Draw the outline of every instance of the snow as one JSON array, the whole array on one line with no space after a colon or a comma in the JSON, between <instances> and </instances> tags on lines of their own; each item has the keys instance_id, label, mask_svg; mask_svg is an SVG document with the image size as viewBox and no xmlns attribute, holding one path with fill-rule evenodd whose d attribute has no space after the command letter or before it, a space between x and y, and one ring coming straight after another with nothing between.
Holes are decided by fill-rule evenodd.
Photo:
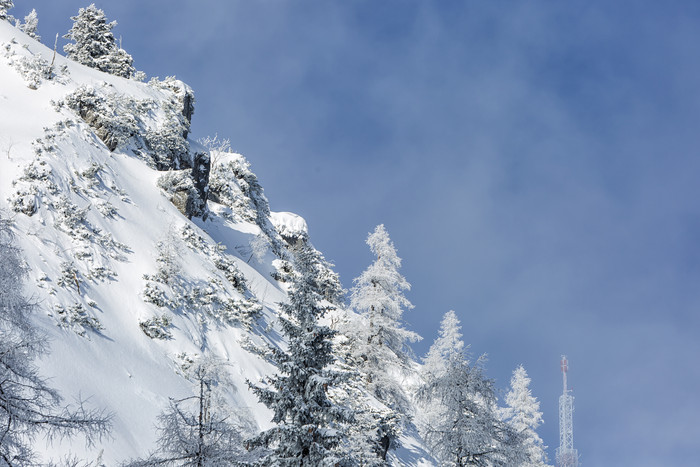
<instances>
[{"instance_id":1,"label":"snow","mask_svg":"<svg viewBox=\"0 0 700 467\"><path fill-rule=\"evenodd\" d=\"M0 210L14 219L15 229L31 271L26 291L39 305L34 321L49 334L52 351L39 365L69 404L76 397L88 398L90 407L105 408L113 414L112 437L87 450L79 439L46 445L39 439L36 447L48 458L58 459L68 452L92 461L101 453L104 465L115 465L127 459L144 456L155 447L157 414L167 405L168 398L189 396L192 385L181 374L182 359L208 352L226 361L234 389L225 396L257 431L271 427L271 414L247 388L246 380L255 381L275 371L274 367L249 349L249 345L281 344L279 336L271 327L286 295L284 288L272 278L274 256L270 253L258 262L241 253L262 230L254 223L225 218L222 207L210 202L211 214L207 220L187 220L156 186L159 173L125 147L111 152L94 134L87 124L65 107L58 111L52 104L84 84L140 100L151 99L157 105L143 120L150 128L157 128L165 118L163 103L172 98L172 91L109 75L56 56L56 69L66 69L33 90L10 62L18 57L37 55L51 63L54 52L4 21L0 21ZM213 266L209 253L189 249L178 233L188 225L213 249L219 243L247 280L249 292L263 307L262 319L251 329L218 321L197 312L172 312L172 339L162 340L147 338L138 323L167 311L143 300L144 274L154 274L158 268L156 243L163 241L173 243L185 280L193 284L212 279L228 284L224 273ZM38 181L37 212L32 216L13 212L8 198L28 182L12 183L21 177L26 166L38 159L50 170L50 180L56 185L55 191ZM86 227L91 237L83 240L70 235L54 205L62 198L87 214L78 228ZM430 465L416 433L407 433L402 440L405 448L393 454L396 465ZM101 330L83 329L79 326L60 327L59 306L81 305L89 317L99 320ZM305 219L293 213L271 213L271 221L282 235L309 234ZM78 286L57 284L66 261L75 265ZM53 149L37 157L31 142L53 134ZM83 173L95 163L100 166L95 183ZM112 217L101 214L98 208L108 203L117 211ZM99 266L112 272L105 278L89 277ZM67 129L55 127L69 118L73 123ZM243 296L225 284L232 297Z\"/></svg>"},{"instance_id":2,"label":"snow","mask_svg":"<svg viewBox=\"0 0 700 467\"><path fill-rule=\"evenodd\" d=\"M271 212L271 220L275 228L284 236L294 237L308 235L308 229L307 224L304 218L296 214L289 212Z\"/></svg>"}]
</instances>

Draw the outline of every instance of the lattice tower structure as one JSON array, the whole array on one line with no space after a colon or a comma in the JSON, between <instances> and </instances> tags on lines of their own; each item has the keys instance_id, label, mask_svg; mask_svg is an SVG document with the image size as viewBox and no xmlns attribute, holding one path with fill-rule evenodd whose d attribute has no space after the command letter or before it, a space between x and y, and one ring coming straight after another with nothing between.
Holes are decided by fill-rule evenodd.
<instances>
[{"instance_id":1,"label":"lattice tower structure","mask_svg":"<svg viewBox=\"0 0 700 467\"><path fill-rule=\"evenodd\" d=\"M560 444L556 451L556 459L558 467L578 467L578 452L573 446L573 422L574 398L567 386L568 360L564 354L561 359L561 366L563 381L563 392L559 399L559 412Z\"/></svg>"}]
</instances>

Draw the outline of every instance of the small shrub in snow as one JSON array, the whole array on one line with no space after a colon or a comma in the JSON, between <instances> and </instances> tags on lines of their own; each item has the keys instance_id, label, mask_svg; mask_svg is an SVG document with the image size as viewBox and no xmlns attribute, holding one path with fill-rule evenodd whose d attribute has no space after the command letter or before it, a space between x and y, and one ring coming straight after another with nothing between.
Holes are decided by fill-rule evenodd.
<instances>
[{"instance_id":1,"label":"small shrub in snow","mask_svg":"<svg viewBox=\"0 0 700 467\"><path fill-rule=\"evenodd\" d=\"M246 194L249 190L250 184L244 179L247 174L247 163L237 159L232 161L228 161L224 163L213 166L210 176L210 198L214 201L232 208L235 215L239 216L243 220L249 222L255 222L257 218L255 207L250 199Z\"/></svg>"},{"instance_id":2,"label":"small shrub in snow","mask_svg":"<svg viewBox=\"0 0 700 467\"><path fill-rule=\"evenodd\" d=\"M239 292L244 293L247 291L247 283L244 275L238 268L233 260L228 256L222 253L219 256L215 256L213 260L216 268L222 271L227 279Z\"/></svg>"},{"instance_id":3,"label":"small shrub in snow","mask_svg":"<svg viewBox=\"0 0 700 467\"><path fill-rule=\"evenodd\" d=\"M36 90L41 84L43 80L51 79L53 75L51 65L38 54L29 57L23 56L13 59L13 64L22 76L30 89Z\"/></svg>"},{"instance_id":4,"label":"small shrub in snow","mask_svg":"<svg viewBox=\"0 0 700 467\"><path fill-rule=\"evenodd\" d=\"M188 224L184 224L180 232L182 238L187 246L194 251L205 252L208 250L208 244L203 237L196 232L192 226Z\"/></svg>"},{"instance_id":5,"label":"small shrub in snow","mask_svg":"<svg viewBox=\"0 0 700 467\"><path fill-rule=\"evenodd\" d=\"M220 157L225 154L231 152L231 147L229 139L219 139L217 134L213 137L209 136L199 139L198 142L208 150L211 157L211 169L218 163Z\"/></svg>"},{"instance_id":6,"label":"small shrub in snow","mask_svg":"<svg viewBox=\"0 0 700 467\"><path fill-rule=\"evenodd\" d=\"M57 281L57 285L64 288L75 287L76 290L80 291L80 283L79 274L77 269L73 263L66 261L67 262L62 262L60 266L61 270L60 275Z\"/></svg>"},{"instance_id":7,"label":"small shrub in snow","mask_svg":"<svg viewBox=\"0 0 700 467\"><path fill-rule=\"evenodd\" d=\"M92 233L87 226L86 220L87 212L91 209L89 205L82 209L75 205L65 196L61 196L59 199L51 202L51 207L57 211L57 217L55 223L56 228L66 233L74 238L86 240L92 237Z\"/></svg>"},{"instance_id":8,"label":"small shrub in snow","mask_svg":"<svg viewBox=\"0 0 700 467\"><path fill-rule=\"evenodd\" d=\"M254 323L262 314L263 307L257 301L251 300L230 298L221 304L222 306L216 310L216 317L230 324L241 324L250 329Z\"/></svg>"},{"instance_id":9,"label":"small shrub in snow","mask_svg":"<svg viewBox=\"0 0 700 467\"><path fill-rule=\"evenodd\" d=\"M88 245L84 245L82 248L78 248L74 250L74 257L79 260L83 260L94 257L93 256L93 254L87 246Z\"/></svg>"},{"instance_id":10,"label":"small shrub in snow","mask_svg":"<svg viewBox=\"0 0 700 467\"><path fill-rule=\"evenodd\" d=\"M117 275L117 273L110 269L103 266L95 266L89 268L88 279L95 281L96 279L101 281L114 279Z\"/></svg>"},{"instance_id":11,"label":"small shrub in snow","mask_svg":"<svg viewBox=\"0 0 700 467\"><path fill-rule=\"evenodd\" d=\"M10 203L11 209L15 212L26 214L27 216L31 216L38 210L38 201L37 196L39 191L36 185L31 184L17 188L8 199Z\"/></svg>"},{"instance_id":12,"label":"small shrub in snow","mask_svg":"<svg viewBox=\"0 0 700 467\"><path fill-rule=\"evenodd\" d=\"M97 318L90 316L81 303L77 303L66 308L62 305L56 305L54 308L59 322L59 326L71 329L79 335L84 336L88 330L99 331L103 329L103 327Z\"/></svg>"},{"instance_id":13,"label":"small shrub in snow","mask_svg":"<svg viewBox=\"0 0 700 467\"><path fill-rule=\"evenodd\" d=\"M149 337L153 339L163 339L161 340L171 339L172 335L168 328L173 325L169 316L165 314L139 322L139 325L143 332Z\"/></svg>"},{"instance_id":14,"label":"small shrub in snow","mask_svg":"<svg viewBox=\"0 0 700 467\"><path fill-rule=\"evenodd\" d=\"M172 304L168 299L165 292L155 283L150 281L146 283L146 284L142 293L144 302L151 303L159 307L168 307Z\"/></svg>"},{"instance_id":15,"label":"small shrub in snow","mask_svg":"<svg viewBox=\"0 0 700 467\"><path fill-rule=\"evenodd\" d=\"M51 168L47 165L45 161L35 160L25 167L21 180L32 181L41 181L48 182L51 174Z\"/></svg>"},{"instance_id":16,"label":"small shrub in snow","mask_svg":"<svg viewBox=\"0 0 700 467\"><path fill-rule=\"evenodd\" d=\"M158 252L158 257L156 258L157 272L155 276L152 279L165 284L171 283L180 273L182 269L182 266L179 260L179 256L180 256L177 245L173 239L162 241L160 241L155 245Z\"/></svg>"},{"instance_id":17,"label":"small shrub in snow","mask_svg":"<svg viewBox=\"0 0 700 467\"><path fill-rule=\"evenodd\" d=\"M103 165L93 162L89 167L81 171L76 170L75 173L78 176L82 178L87 182L88 188L92 189L99 185L100 182L97 176L98 173L103 170Z\"/></svg>"},{"instance_id":18,"label":"small shrub in snow","mask_svg":"<svg viewBox=\"0 0 700 467\"><path fill-rule=\"evenodd\" d=\"M59 109L64 105L74 111L94 130L96 135L100 138L111 151L124 144L137 134L139 130L138 114L149 109L152 103L145 101L139 102L123 95L113 94L102 95L93 87L83 85L54 105Z\"/></svg>"},{"instance_id":19,"label":"small shrub in snow","mask_svg":"<svg viewBox=\"0 0 700 467\"><path fill-rule=\"evenodd\" d=\"M180 169L191 167L192 163L189 151L189 144L183 136L184 129L181 123L177 120L168 119L166 123L158 129L147 131L144 137L147 148L151 151L157 170Z\"/></svg>"},{"instance_id":20,"label":"small shrub in snow","mask_svg":"<svg viewBox=\"0 0 700 467\"><path fill-rule=\"evenodd\" d=\"M107 201L100 200L95 203L96 210L105 217L114 218L118 213L116 207Z\"/></svg>"}]
</instances>

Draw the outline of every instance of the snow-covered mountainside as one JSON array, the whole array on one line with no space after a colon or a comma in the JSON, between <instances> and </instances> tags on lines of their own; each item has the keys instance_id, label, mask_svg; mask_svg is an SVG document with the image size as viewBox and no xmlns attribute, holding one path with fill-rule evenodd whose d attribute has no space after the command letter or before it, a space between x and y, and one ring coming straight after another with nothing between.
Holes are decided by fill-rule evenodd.
<instances>
[{"instance_id":1,"label":"snow-covered mountainside","mask_svg":"<svg viewBox=\"0 0 700 467\"><path fill-rule=\"evenodd\" d=\"M37 438L37 449L47 458L59 458L70 452L88 461L100 457L105 466L147 455L156 445L156 418L172 398L183 398L192 394L192 385L182 373L202 353L222 358L230 380L224 395L251 433L271 427L272 414L247 387L246 380L256 382L277 370L261 350L268 344L285 347L276 322L281 303L287 300L290 248L298 242L309 242L305 221L292 213L271 213L261 188L246 159L215 144L205 147L189 138L189 124L194 112L194 93L186 84L171 78L144 83L107 74L66 59L6 22L0 20L0 210L11 219L29 271L25 292L39 305L33 320L50 336L50 353L39 362L41 371L70 403L73 397L87 398L89 405L113 413L111 436L88 450L79 437L47 445ZM406 429L399 449L390 455L395 465L432 465L419 437Z\"/></svg>"}]
</instances>

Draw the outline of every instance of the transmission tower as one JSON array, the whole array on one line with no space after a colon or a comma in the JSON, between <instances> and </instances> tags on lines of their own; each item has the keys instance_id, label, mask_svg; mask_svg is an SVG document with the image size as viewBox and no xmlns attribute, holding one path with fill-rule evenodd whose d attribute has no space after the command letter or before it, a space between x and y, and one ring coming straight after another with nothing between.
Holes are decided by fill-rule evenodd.
<instances>
[{"instance_id":1,"label":"transmission tower","mask_svg":"<svg viewBox=\"0 0 700 467\"><path fill-rule=\"evenodd\" d=\"M563 378L563 392L559 399L559 412L560 444L556 451L556 459L558 467L578 467L578 454L577 450L573 448L573 412L574 408L573 404L574 398L567 386L567 382L568 362L566 356L562 354L561 361L561 367Z\"/></svg>"}]
</instances>

